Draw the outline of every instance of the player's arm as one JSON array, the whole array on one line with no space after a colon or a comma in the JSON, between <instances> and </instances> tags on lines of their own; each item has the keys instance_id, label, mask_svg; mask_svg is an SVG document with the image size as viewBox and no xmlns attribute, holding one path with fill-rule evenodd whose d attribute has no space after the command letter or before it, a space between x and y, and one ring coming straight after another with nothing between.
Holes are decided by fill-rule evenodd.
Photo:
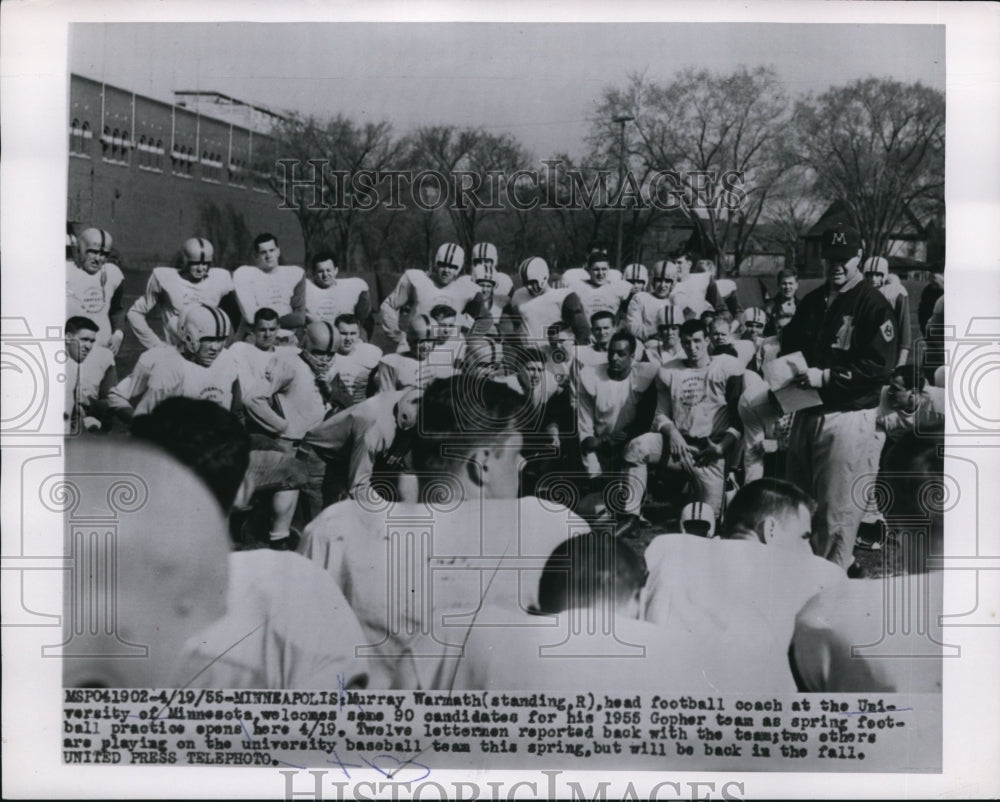
<instances>
[{"instance_id":1,"label":"player's arm","mask_svg":"<svg viewBox=\"0 0 1000 802\"><path fill-rule=\"evenodd\" d=\"M264 381L258 383L252 388L248 388L243 404L248 416L268 431L278 435L282 434L287 428L287 421L272 408L272 400L275 395L285 390L294 380L294 371L284 360L273 356L266 369Z\"/></svg>"},{"instance_id":2,"label":"player's arm","mask_svg":"<svg viewBox=\"0 0 1000 802\"><path fill-rule=\"evenodd\" d=\"M385 298L380 307L381 324L386 334L394 341L399 342L403 336L399 324L400 311L411 303L412 285L407 271L402 275L393 291Z\"/></svg>"},{"instance_id":3,"label":"player's arm","mask_svg":"<svg viewBox=\"0 0 1000 802\"><path fill-rule=\"evenodd\" d=\"M374 319L369 289L365 289L360 294L354 308L354 314L361 323L366 335L366 339L370 342L374 326Z\"/></svg>"},{"instance_id":4,"label":"player's arm","mask_svg":"<svg viewBox=\"0 0 1000 802\"><path fill-rule=\"evenodd\" d=\"M909 296L901 292L897 297L895 303L895 312L896 318L899 322L898 341L898 356L896 366L906 365L912 345L912 334L910 322L910 313Z\"/></svg>"},{"instance_id":5,"label":"player's arm","mask_svg":"<svg viewBox=\"0 0 1000 802\"><path fill-rule=\"evenodd\" d=\"M123 303L124 289L124 281L117 286L113 293L109 303L109 318L113 332L123 331L125 319L125 315Z\"/></svg>"},{"instance_id":6,"label":"player's arm","mask_svg":"<svg viewBox=\"0 0 1000 802\"><path fill-rule=\"evenodd\" d=\"M110 393L119 382L115 365L112 363L105 372L98 389L97 398L85 410L86 414L100 421L102 431L110 430L114 413L108 400Z\"/></svg>"},{"instance_id":7,"label":"player's arm","mask_svg":"<svg viewBox=\"0 0 1000 802\"><path fill-rule=\"evenodd\" d=\"M137 299L127 313L127 319L136 337L145 350L165 344L163 340L157 335L150 325L147 318L148 314L159 305L162 292L163 292L155 273L148 280L145 293Z\"/></svg>"},{"instance_id":8,"label":"player's arm","mask_svg":"<svg viewBox=\"0 0 1000 802\"><path fill-rule=\"evenodd\" d=\"M146 351L136 363L131 374L123 378L108 391L107 398L108 405L113 414L125 423L130 422L135 413L135 406L147 391L153 363L148 357L151 352Z\"/></svg>"},{"instance_id":9,"label":"player's arm","mask_svg":"<svg viewBox=\"0 0 1000 802\"><path fill-rule=\"evenodd\" d=\"M258 308L255 290L249 271L257 268L244 266L236 270L233 275L234 290L241 316L243 321L251 322Z\"/></svg>"},{"instance_id":10,"label":"player's arm","mask_svg":"<svg viewBox=\"0 0 1000 802\"><path fill-rule=\"evenodd\" d=\"M241 384L238 376L234 381L231 388L232 400L230 411L242 422L244 422L244 405L242 399L242 393Z\"/></svg>"},{"instance_id":11,"label":"player's arm","mask_svg":"<svg viewBox=\"0 0 1000 802\"><path fill-rule=\"evenodd\" d=\"M354 410L347 408L331 416L304 435L303 442L309 445L325 460L333 459L346 448L351 441Z\"/></svg>"},{"instance_id":12,"label":"player's arm","mask_svg":"<svg viewBox=\"0 0 1000 802\"><path fill-rule=\"evenodd\" d=\"M494 321L489 307L486 302L482 292L477 292L475 296L468 302L462 312L467 315L474 321L470 331L470 336L484 336L490 332L494 325Z\"/></svg>"},{"instance_id":13,"label":"player's arm","mask_svg":"<svg viewBox=\"0 0 1000 802\"><path fill-rule=\"evenodd\" d=\"M280 325L284 328L293 330L302 328L306 324L305 307L305 273L297 283L294 288L290 303L291 308L291 312L281 317L279 321Z\"/></svg>"},{"instance_id":14,"label":"player's arm","mask_svg":"<svg viewBox=\"0 0 1000 802\"><path fill-rule=\"evenodd\" d=\"M643 321L643 307L638 293L635 294L628 303L625 315L625 328L640 341L644 338Z\"/></svg>"},{"instance_id":15,"label":"player's arm","mask_svg":"<svg viewBox=\"0 0 1000 802\"><path fill-rule=\"evenodd\" d=\"M597 378L592 371L584 369L578 374L576 400L578 434L582 452L586 454L595 450L598 445L598 439L595 434L595 423L597 419L596 398L590 383Z\"/></svg>"},{"instance_id":16,"label":"player's arm","mask_svg":"<svg viewBox=\"0 0 1000 802\"><path fill-rule=\"evenodd\" d=\"M563 321L570 325L579 345L584 345L590 342L590 324L580 298L576 292L570 292L563 301L562 310Z\"/></svg>"}]
</instances>

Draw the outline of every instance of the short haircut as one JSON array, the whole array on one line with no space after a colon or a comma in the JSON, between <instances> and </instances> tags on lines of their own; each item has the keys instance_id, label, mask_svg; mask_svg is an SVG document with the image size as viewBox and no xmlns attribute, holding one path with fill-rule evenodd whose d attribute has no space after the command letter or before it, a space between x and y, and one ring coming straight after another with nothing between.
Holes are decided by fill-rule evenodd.
<instances>
[{"instance_id":1,"label":"short haircut","mask_svg":"<svg viewBox=\"0 0 1000 802\"><path fill-rule=\"evenodd\" d=\"M816 508L815 502L807 493L791 482L774 478L763 478L748 483L738 491L728 506L725 515L722 535L725 539L731 537L742 530L753 529L767 516L780 517L795 513L802 505L809 510L811 516Z\"/></svg>"},{"instance_id":2,"label":"short haircut","mask_svg":"<svg viewBox=\"0 0 1000 802\"><path fill-rule=\"evenodd\" d=\"M469 451L492 435L506 437L516 430L518 416L522 412L525 402L523 396L511 387L486 377L474 379L474 386L470 385L470 377L463 375L457 375L446 379L437 379L427 386L421 399L412 452L414 468L419 472L436 472L463 461L461 454L454 453L467 443ZM475 408L459 408L464 404L471 406L472 401Z\"/></svg>"},{"instance_id":3,"label":"short haircut","mask_svg":"<svg viewBox=\"0 0 1000 802\"><path fill-rule=\"evenodd\" d=\"M547 561L539 582L539 612L550 614L559 613L569 609L625 602L644 586L648 575L645 560L631 547L609 533L588 532L571 538L558 545Z\"/></svg>"},{"instance_id":4,"label":"short haircut","mask_svg":"<svg viewBox=\"0 0 1000 802\"><path fill-rule=\"evenodd\" d=\"M787 278L792 278L798 280L798 274L796 270L790 268L786 268L779 271L777 275L777 281L780 282Z\"/></svg>"},{"instance_id":5,"label":"short haircut","mask_svg":"<svg viewBox=\"0 0 1000 802\"><path fill-rule=\"evenodd\" d=\"M66 322L64 329L66 335L70 335L75 334L82 330L90 331L95 333L99 331L99 325L89 318L84 316L71 316Z\"/></svg>"},{"instance_id":6,"label":"short haircut","mask_svg":"<svg viewBox=\"0 0 1000 802\"><path fill-rule=\"evenodd\" d=\"M438 321L443 317L457 317L457 311L452 306L445 304L438 304L431 309L429 315L433 320Z\"/></svg>"},{"instance_id":7,"label":"short haircut","mask_svg":"<svg viewBox=\"0 0 1000 802\"><path fill-rule=\"evenodd\" d=\"M610 319L613 323L615 317L613 313L607 310L599 310L591 315L590 320L591 326L596 326L597 321L603 319Z\"/></svg>"},{"instance_id":8,"label":"short haircut","mask_svg":"<svg viewBox=\"0 0 1000 802\"><path fill-rule=\"evenodd\" d=\"M925 378L916 364L908 364L894 368L890 375L890 381L896 378L900 378L904 381L904 386L909 390L919 391L923 386L925 382Z\"/></svg>"},{"instance_id":9,"label":"short haircut","mask_svg":"<svg viewBox=\"0 0 1000 802\"><path fill-rule=\"evenodd\" d=\"M310 266L314 269L323 262L327 261L331 261L336 268L337 264L334 254L328 250L324 250L315 254L310 261Z\"/></svg>"},{"instance_id":10,"label":"short haircut","mask_svg":"<svg viewBox=\"0 0 1000 802\"><path fill-rule=\"evenodd\" d=\"M344 313L336 317L334 321L334 326L339 327L342 323L346 325L360 325L357 317L351 313Z\"/></svg>"},{"instance_id":11,"label":"short haircut","mask_svg":"<svg viewBox=\"0 0 1000 802\"><path fill-rule=\"evenodd\" d=\"M699 318L692 318L694 319L687 320L681 325L679 335L682 336L692 336L696 333L700 332L707 337L707 327L705 322Z\"/></svg>"},{"instance_id":12,"label":"short haircut","mask_svg":"<svg viewBox=\"0 0 1000 802\"><path fill-rule=\"evenodd\" d=\"M253 326L254 326L263 321L271 322L272 321L279 321L279 316L276 311L268 307L261 307L255 312L253 320Z\"/></svg>"},{"instance_id":13,"label":"short haircut","mask_svg":"<svg viewBox=\"0 0 1000 802\"><path fill-rule=\"evenodd\" d=\"M607 251L603 249L594 249L588 254L587 263L587 267L588 269L594 265L601 262L609 262L609 259Z\"/></svg>"},{"instance_id":14,"label":"short haircut","mask_svg":"<svg viewBox=\"0 0 1000 802\"><path fill-rule=\"evenodd\" d=\"M225 512L229 512L249 465L250 443L249 434L234 414L212 401L182 397L171 397L161 402L149 414L136 416L131 423L131 436L159 446L189 467L205 482Z\"/></svg>"},{"instance_id":15,"label":"short haircut","mask_svg":"<svg viewBox=\"0 0 1000 802\"><path fill-rule=\"evenodd\" d=\"M726 319L724 316L717 316L712 319L710 326L714 329L719 326L723 327L727 334L731 334L731 321Z\"/></svg>"},{"instance_id":16,"label":"short haircut","mask_svg":"<svg viewBox=\"0 0 1000 802\"><path fill-rule=\"evenodd\" d=\"M637 348L637 338L630 332L621 330L614 333L610 339L608 345L609 351L615 342L623 341L627 343L629 348L630 354L635 355Z\"/></svg>"},{"instance_id":17,"label":"short haircut","mask_svg":"<svg viewBox=\"0 0 1000 802\"><path fill-rule=\"evenodd\" d=\"M278 239L272 234L268 232L263 232L253 239L253 248L255 253L258 251L260 246L270 241L274 242L277 247L278 243Z\"/></svg>"}]
</instances>

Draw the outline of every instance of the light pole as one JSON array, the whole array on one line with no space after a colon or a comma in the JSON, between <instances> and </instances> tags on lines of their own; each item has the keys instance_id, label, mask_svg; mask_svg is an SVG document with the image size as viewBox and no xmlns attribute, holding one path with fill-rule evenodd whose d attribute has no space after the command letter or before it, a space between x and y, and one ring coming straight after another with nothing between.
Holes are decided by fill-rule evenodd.
<instances>
[{"instance_id":1,"label":"light pole","mask_svg":"<svg viewBox=\"0 0 1000 802\"><path fill-rule=\"evenodd\" d=\"M625 162L625 125L635 119L631 116L624 115L613 118L613 123L620 125L619 148L619 201L621 198L621 190L624 182ZM622 270L622 248L623 236L624 208L620 208L619 211L617 233L617 259L616 266L618 270Z\"/></svg>"}]
</instances>

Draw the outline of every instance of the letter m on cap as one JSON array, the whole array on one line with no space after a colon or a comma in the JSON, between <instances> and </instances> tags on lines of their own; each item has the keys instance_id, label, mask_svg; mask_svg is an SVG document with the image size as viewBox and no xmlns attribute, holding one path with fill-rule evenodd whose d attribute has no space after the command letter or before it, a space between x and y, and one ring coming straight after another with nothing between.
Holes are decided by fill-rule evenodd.
<instances>
[{"instance_id":1,"label":"letter m on cap","mask_svg":"<svg viewBox=\"0 0 1000 802\"><path fill-rule=\"evenodd\" d=\"M831 245L847 245L846 238L846 234L843 232L834 232L832 238Z\"/></svg>"}]
</instances>

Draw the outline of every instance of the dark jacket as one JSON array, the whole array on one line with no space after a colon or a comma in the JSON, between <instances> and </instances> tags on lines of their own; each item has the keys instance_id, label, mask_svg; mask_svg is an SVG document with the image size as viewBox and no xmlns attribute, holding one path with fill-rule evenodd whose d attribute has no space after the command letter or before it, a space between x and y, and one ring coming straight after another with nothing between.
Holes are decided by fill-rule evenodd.
<instances>
[{"instance_id":1,"label":"dark jacket","mask_svg":"<svg viewBox=\"0 0 1000 802\"><path fill-rule=\"evenodd\" d=\"M861 280L857 285L837 296L828 310L826 304L828 285L824 284L806 295L799 304L795 314L782 333L782 354L801 351L810 367L830 369L830 378L819 392L826 411L858 410L878 407L881 387L887 384L898 354L898 340L892 308L881 293Z\"/></svg>"}]
</instances>

